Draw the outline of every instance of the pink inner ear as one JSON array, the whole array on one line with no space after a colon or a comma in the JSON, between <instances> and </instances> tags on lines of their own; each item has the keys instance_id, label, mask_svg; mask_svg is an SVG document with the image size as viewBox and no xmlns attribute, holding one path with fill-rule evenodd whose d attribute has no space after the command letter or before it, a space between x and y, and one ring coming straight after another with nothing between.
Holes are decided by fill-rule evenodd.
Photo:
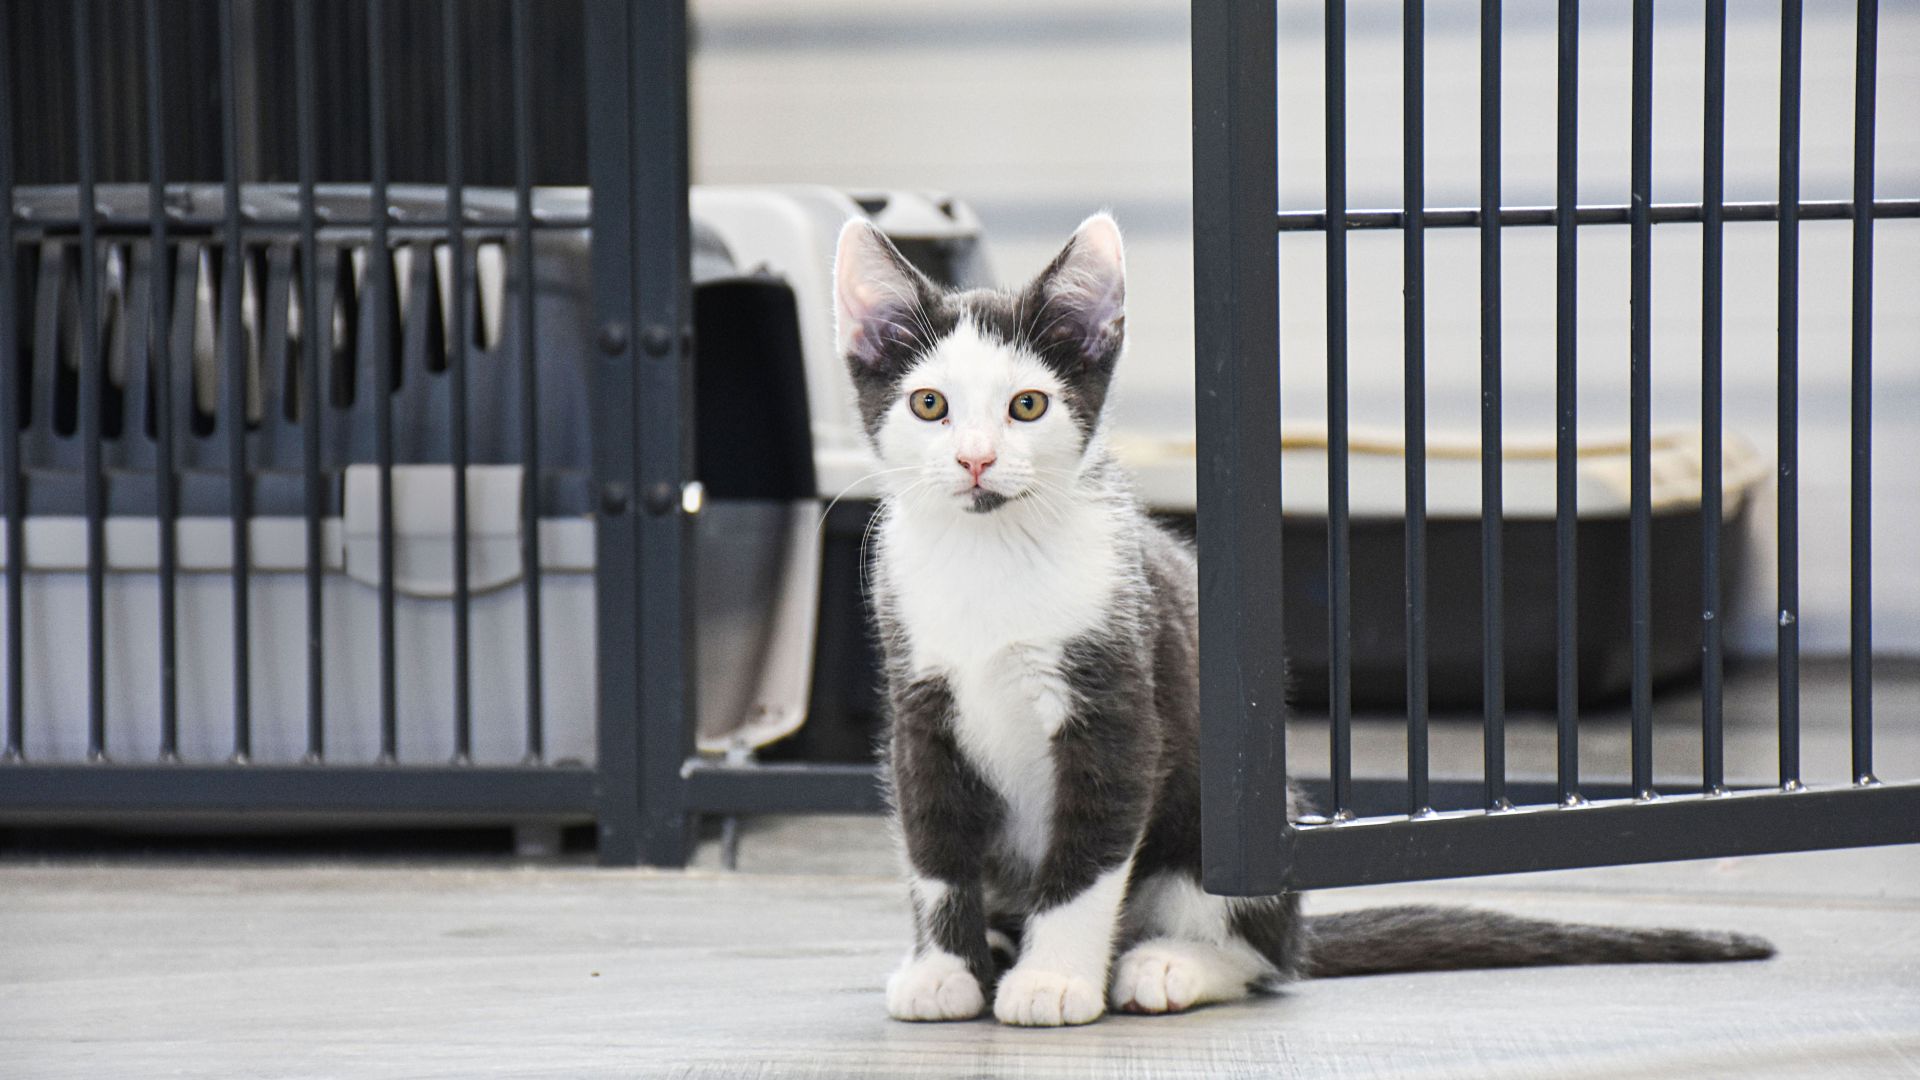
<instances>
[{"instance_id":1,"label":"pink inner ear","mask_svg":"<svg viewBox=\"0 0 1920 1080\"><path fill-rule=\"evenodd\" d=\"M1053 323L1049 335L1077 337L1082 348L1089 352L1102 351L1121 330L1125 303L1125 277L1124 252L1118 228L1112 218L1104 213L1092 216L1075 231L1062 263L1054 270L1045 287L1053 309L1066 308L1067 314Z\"/></svg>"},{"instance_id":2,"label":"pink inner ear","mask_svg":"<svg viewBox=\"0 0 1920 1080\"><path fill-rule=\"evenodd\" d=\"M840 234L835 262L836 342L842 356L874 359L878 343L891 334L910 333L908 320L900 313L915 295L915 286L896 262L883 235L869 223L856 219L849 221Z\"/></svg>"}]
</instances>

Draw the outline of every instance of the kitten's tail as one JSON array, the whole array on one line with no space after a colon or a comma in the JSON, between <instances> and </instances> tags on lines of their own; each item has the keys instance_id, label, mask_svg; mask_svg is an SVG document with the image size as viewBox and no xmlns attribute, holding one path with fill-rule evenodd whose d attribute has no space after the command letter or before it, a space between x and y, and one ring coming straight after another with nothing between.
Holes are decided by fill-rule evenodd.
<instances>
[{"instance_id":1,"label":"kitten's tail","mask_svg":"<svg viewBox=\"0 0 1920 1080\"><path fill-rule=\"evenodd\" d=\"M1475 909L1426 906L1396 906L1306 917L1306 977L1321 978L1387 973L1539 966L1638 963L1697 963L1764 959L1775 955L1773 946L1761 938L1736 933L1627 928L1540 920Z\"/></svg>"}]
</instances>

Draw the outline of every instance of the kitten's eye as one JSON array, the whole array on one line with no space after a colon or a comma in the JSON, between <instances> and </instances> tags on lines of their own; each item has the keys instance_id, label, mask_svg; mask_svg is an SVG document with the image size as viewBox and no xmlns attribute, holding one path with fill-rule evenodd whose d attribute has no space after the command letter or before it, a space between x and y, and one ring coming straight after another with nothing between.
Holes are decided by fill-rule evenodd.
<instances>
[{"instance_id":1,"label":"kitten's eye","mask_svg":"<svg viewBox=\"0 0 1920 1080\"><path fill-rule=\"evenodd\" d=\"M947 400L939 391L931 389L919 389L911 392L909 396L909 404L915 415L926 421L936 421L946 417L948 410Z\"/></svg>"},{"instance_id":2,"label":"kitten's eye","mask_svg":"<svg viewBox=\"0 0 1920 1080\"><path fill-rule=\"evenodd\" d=\"M1016 395L1012 400L1010 406L1010 414L1014 419L1031 422L1038 419L1046 412L1049 401L1048 397L1044 392L1029 390Z\"/></svg>"}]
</instances>

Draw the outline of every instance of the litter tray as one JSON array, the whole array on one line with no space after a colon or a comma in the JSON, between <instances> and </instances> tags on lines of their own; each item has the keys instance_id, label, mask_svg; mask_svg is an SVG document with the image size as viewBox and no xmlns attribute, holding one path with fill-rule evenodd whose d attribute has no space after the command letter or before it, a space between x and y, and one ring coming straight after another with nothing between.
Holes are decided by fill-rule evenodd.
<instances>
[{"instance_id":1,"label":"litter tray","mask_svg":"<svg viewBox=\"0 0 1920 1080\"><path fill-rule=\"evenodd\" d=\"M1404 444L1394 435L1357 433L1350 439L1351 663L1354 707L1399 710L1405 702ZM1482 699L1482 593L1478 438L1431 438L1428 455L1428 645L1430 705L1437 710L1478 710ZM1505 447L1503 557L1506 694L1510 710L1553 709L1557 692L1554 444L1513 441ZM1631 681L1630 566L1630 455L1626 442L1588 442L1577 450L1577 645L1580 700L1591 704L1627 695ZM1678 430L1657 435L1652 444L1652 675L1656 686L1698 678L1701 641L1701 450L1698 430ZM1324 706L1328 698L1327 445L1324 430L1289 427L1283 440L1284 621L1292 700L1301 707ZM1753 488L1769 471L1753 445L1730 434L1723 441L1722 585L1737 580L1747 547L1744 521ZM1135 442L1122 449L1144 475L1191 467L1191 444Z\"/></svg>"}]
</instances>

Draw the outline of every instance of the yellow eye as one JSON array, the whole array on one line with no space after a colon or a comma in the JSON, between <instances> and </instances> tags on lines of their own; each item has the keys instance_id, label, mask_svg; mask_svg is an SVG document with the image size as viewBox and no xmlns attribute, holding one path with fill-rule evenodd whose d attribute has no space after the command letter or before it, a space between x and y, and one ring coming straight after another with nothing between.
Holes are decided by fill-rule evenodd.
<instances>
[{"instance_id":1,"label":"yellow eye","mask_svg":"<svg viewBox=\"0 0 1920 1080\"><path fill-rule=\"evenodd\" d=\"M948 410L947 400L939 391L930 389L919 389L911 392L908 399L911 408L915 415L926 421L936 421L946 417Z\"/></svg>"},{"instance_id":2,"label":"yellow eye","mask_svg":"<svg viewBox=\"0 0 1920 1080\"><path fill-rule=\"evenodd\" d=\"M1049 399L1045 393L1034 390L1021 392L1012 399L1010 406L1010 415L1015 419L1029 422L1039 419L1047 410Z\"/></svg>"}]
</instances>

